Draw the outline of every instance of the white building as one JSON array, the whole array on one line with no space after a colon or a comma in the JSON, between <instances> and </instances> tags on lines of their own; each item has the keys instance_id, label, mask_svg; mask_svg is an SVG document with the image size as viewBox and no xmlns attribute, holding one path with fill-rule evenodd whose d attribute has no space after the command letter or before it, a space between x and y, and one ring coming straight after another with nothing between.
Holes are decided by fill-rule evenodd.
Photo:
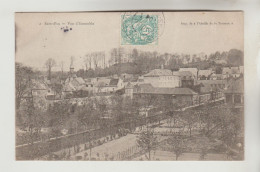
<instances>
[{"instance_id":1,"label":"white building","mask_svg":"<svg viewBox=\"0 0 260 172\"><path fill-rule=\"evenodd\" d=\"M167 69L154 69L148 73L144 75L143 74L144 83L149 83L154 87L164 87L168 88L181 87L181 80L180 76L176 75L174 75L172 71Z\"/></svg>"}]
</instances>

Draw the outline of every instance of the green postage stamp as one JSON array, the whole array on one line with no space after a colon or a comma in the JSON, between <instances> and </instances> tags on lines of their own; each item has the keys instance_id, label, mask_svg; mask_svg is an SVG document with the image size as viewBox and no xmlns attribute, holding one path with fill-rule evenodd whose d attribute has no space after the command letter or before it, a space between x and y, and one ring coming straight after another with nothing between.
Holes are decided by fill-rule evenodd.
<instances>
[{"instance_id":1,"label":"green postage stamp","mask_svg":"<svg viewBox=\"0 0 260 172\"><path fill-rule=\"evenodd\" d=\"M135 15L121 15L121 44L124 45L146 45L153 44L153 45L158 43L158 15L147 15L149 14L142 15L144 14L139 15L133 14Z\"/></svg>"}]
</instances>

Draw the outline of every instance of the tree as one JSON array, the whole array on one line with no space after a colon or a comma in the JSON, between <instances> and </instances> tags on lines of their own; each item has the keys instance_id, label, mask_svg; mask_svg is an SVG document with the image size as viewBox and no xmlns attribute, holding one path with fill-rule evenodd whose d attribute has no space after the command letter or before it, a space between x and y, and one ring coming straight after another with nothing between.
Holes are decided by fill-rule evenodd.
<instances>
[{"instance_id":1,"label":"tree","mask_svg":"<svg viewBox=\"0 0 260 172\"><path fill-rule=\"evenodd\" d=\"M100 59L100 53L96 52L91 54L93 61L95 69L99 68L98 67L98 66Z\"/></svg>"},{"instance_id":2,"label":"tree","mask_svg":"<svg viewBox=\"0 0 260 172\"><path fill-rule=\"evenodd\" d=\"M206 157L208 153L208 150L211 148L209 143L210 141L210 139L208 137L204 136L203 136L199 138L197 143L199 151L200 156L200 160L205 160Z\"/></svg>"},{"instance_id":3,"label":"tree","mask_svg":"<svg viewBox=\"0 0 260 172\"><path fill-rule=\"evenodd\" d=\"M141 132L137 137L137 145L142 148L145 152L148 152L148 158L146 154L145 155L148 160L151 160L151 151L156 149L156 146L157 148L159 142L158 141L157 137L155 136L153 131L152 130L147 128L147 130Z\"/></svg>"},{"instance_id":4,"label":"tree","mask_svg":"<svg viewBox=\"0 0 260 172\"><path fill-rule=\"evenodd\" d=\"M183 153L185 149L185 145L184 141L183 136L179 135L174 135L174 136L168 139L168 143L171 147L171 149L175 155L175 160L177 161L178 159Z\"/></svg>"},{"instance_id":5,"label":"tree","mask_svg":"<svg viewBox=\"0 0 260 172\"><path fill-rule=\"evenodd\" d=\"M228 64L231 64L235 66L240 66L244 64L244 55L242 51L236 49L232 49L228 52L228 56L227 60Z\"/></svg>"},{"instance_id":6,"label":"tree","mask_svg":"<svg viewBox=\"0 0 260 172\"><path fill-rule=\"evenodd\" d=\"M205 160L205 159L207 155L207 149L205 148L201 148L200 151L200 160Z\"/></svg>"},{"instance_id":7,"label":"tree","mask_svg":"<svg viewBox=\"0 0 260 172\"><path fill-rule=\"evenodd\" d=\"M89 70L91 70L92 62L92 58L91 54L87 54L86 56L85 54L84 62L86 67L86 71Z\"/></svg>"},{"instance_id":8,"label":"tree","mask_svg":"<svg viewBox=\"0 0 260 172\"><path fill-rule=\"evenodd\" d=\"M189 133L190 138L192 134L192 130L196 122L196 118L195 117L194 112L192 112L188 110L186 111L185 111L183 115L184 121L186 125L188 127Z\"/></svg>"},{"instance_id":9,"label":"tree","mask_svg":"<svg viewBox=\"0 0 260 172\"><path fill-rule=\"evenodd\" d=\"M34 106L32 98L27 98L25 103L24 112L24 122L25 128L28 128L27 133L26 133L29 138L28 143L33 144L36 139L41 135L39 135L41 132L41 128L45 125L46 121L46 116L43 112L42 110L37 107Z\"/></svg>"},{"instance_id":10,"label":"tree","mask_svg":"<svg viewBox=\"0 0 260 172\"><path fill-rule=\"evenodd\" d=\"M61 80L62 82L64 78L63 74L64 70L64 61L62 61L60 62L61 74Z\"/></svg>"},{"instance_id":11,"label":"tree","mask_svg":"<svg viewBox=\"0 0 260 172\"><path fill-rule=\"evenodd\" d=\"M48 79L51 80L51 72L52 68L56 65L56 61L54 59L50 58L45 62L45 67L47 68L48 72Z\"/></svg>"},{"instance_id":12,"label":"tree","mask_svg":"<svg viewBox=\"0 0 260 172\"><path fill-rule=\"evenodd\" d=\"M22 100L26 93L30 92L30 88L32 84L33 70L29 67L23 66L22 64L18 63L16 63L15 66L15 81L16 105L16 112L17 118L20 122L21 118L19 111L20 105Z\"/></svg>"},{"instance_id":13,"label":"tree","mask_svg":"<svg viewBox=\"0 0 260 172\"><path fill-rule=\"evenodd\" d=\"M117 64L118 62L118 52L116 48L113 48L111 51L111 60L110 58L111 62L112 66L113 64Z\"/></svg>"},{"instance_id":14,"label":"tree","mask_svg":"<svg viewBox=\"0 0 260 172\"><path fill-rule=\"evenodd\" d=\"M132 59L134 63L137 61L139 54L138 55L138 50L134 48L131 55Z\"/></svg>"},{"instance_id":15,"label":"tree","mask_svg":"<svg viewBox=\"0 0 260 172\"><path fill-rule=\"evenodd\" d=\"M15 73L16 77L15 75L16 94L16 104L17 110L20 106L20 102L22 98L22 97L28 89L31 83L32 75L33 72L31 68L21 65L23 64L17 63L15 65L16 69Z\"/></svg>"}]
</instances>

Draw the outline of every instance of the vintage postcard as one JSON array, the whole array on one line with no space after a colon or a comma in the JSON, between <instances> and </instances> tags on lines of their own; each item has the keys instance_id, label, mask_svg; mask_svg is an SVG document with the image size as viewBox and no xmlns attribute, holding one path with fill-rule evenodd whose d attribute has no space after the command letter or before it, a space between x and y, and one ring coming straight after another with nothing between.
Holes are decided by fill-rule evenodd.
<instances>
[{"instance_id":1,"label":"vintage postcard","mask_svg":"<svg viewBox=\"0 0 260 172\"><path fill-rule=\"evenodd\" d=\"M15 13L15 91L16 104L15 109L16 143L15 148L16 160L75 161L225 161L244 160L244 30L243 11L148 11L118 11L113 12L35 13Z\"/></svg>"}]
</instances>

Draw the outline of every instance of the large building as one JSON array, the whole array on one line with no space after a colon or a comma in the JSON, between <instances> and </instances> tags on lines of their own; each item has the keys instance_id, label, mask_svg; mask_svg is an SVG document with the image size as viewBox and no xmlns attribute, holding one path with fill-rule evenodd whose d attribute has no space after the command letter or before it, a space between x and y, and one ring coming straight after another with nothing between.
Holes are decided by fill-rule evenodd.
<instances>
[{"instance_id":1,"label":"large building","mask_svg":"<svg viewBox=\"0 0 260 172\"><path fill-rule=\"evenodd\" d=\"M154 69L148 73L144 75L143 74L144 83L150 83L153 87L157 87L170 88L181 87L181 77L179 75L175 75L171 70L165 69Z\"/></svg>"},{"instance_id":2,"label":"large building","mask_svg":"<svg viewBox=\"0 0 260 172\"><path fill-rule=\"evenodd\" d=\"M154 87L150 84L141 84L133 87L133 97L138 99L141 98L149 96L151 98L155 98L162 97L170 102L175 103L179 103L181 102L187 106L188 105L192 105L194 104L196 99L197 99L198 94L189 88L170 88L158 87Z\"/></svg>"}]
</instances>

